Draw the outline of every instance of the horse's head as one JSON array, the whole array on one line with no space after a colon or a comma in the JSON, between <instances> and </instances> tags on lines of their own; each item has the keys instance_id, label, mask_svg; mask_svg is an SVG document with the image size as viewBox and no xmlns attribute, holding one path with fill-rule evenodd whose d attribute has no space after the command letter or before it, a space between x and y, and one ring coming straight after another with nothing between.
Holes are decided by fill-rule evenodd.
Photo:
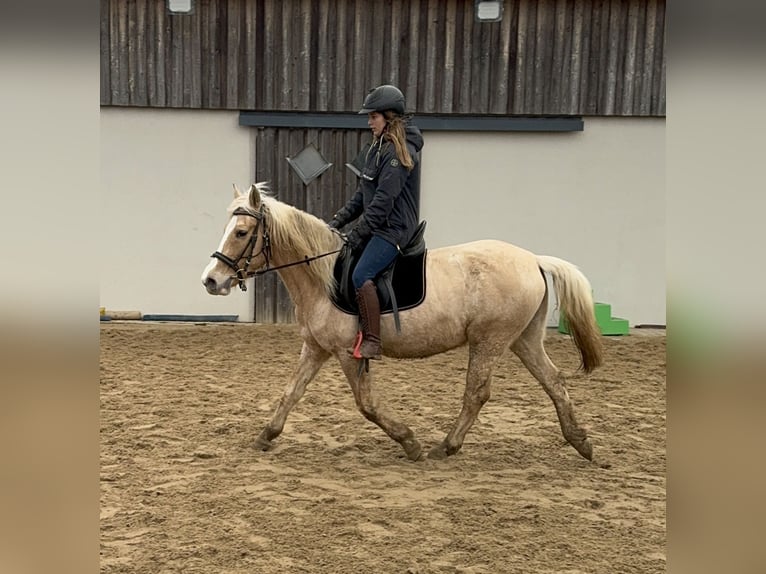
<instances>
[{"instance_id":1,"label":"horse's head","mask_svg":"<svg viewBox=\"0 0 766 574\"><path fill-rule=\"evenodd\" d=\"M270 248L263 203L260 192L263 184L252 184L247 194L242 192L234 185L234 199L229 207L230 218L225 229L217 251L212 254L212 260L203 271L201 279L208 293L215 295L229 295L232 286L240 285L243 290L246 278L259 268L268 264Z\"/></svg>"}]
</instances>

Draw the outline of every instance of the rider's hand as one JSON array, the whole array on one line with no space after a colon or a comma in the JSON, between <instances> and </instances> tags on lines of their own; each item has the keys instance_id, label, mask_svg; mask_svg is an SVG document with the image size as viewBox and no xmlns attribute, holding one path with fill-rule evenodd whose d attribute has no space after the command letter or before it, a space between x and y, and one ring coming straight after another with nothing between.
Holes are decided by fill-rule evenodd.
<instances>
[{"instance_id":1,"label":"rider's hand","mask_svg":"<svg viewBox=\"0 0 766 574\"><path fill-rule=\"evenodd\" d=\"M347 236L347 242L354 253L361 251L365 246L372 234L372 230L364 217L360 217L356 225Z\"/></svg>"},{"instance_id":2,"label":"rider's hand","mask_svg":"<svg viewBox=\"0 0 766 574\"><path fill-rule=\"evenodd\" d=\"M336 217L332 217L334 218L326 225L331 229L339 230L342 226L343 228L343 223Z\"/></svg>"},{"instance_id":3,"label":"rider's hand","mask_svg":"<svg viewBox=\"0 0 766 574\"><path fill-rule=\"evenodd\" d=\"M353 228L347 235L346 238L346 242L349 247L353 253L357 253L361 251L364 247L366 243L366 239L362 237L357 228Z\"/></svg>"}]
</instances>

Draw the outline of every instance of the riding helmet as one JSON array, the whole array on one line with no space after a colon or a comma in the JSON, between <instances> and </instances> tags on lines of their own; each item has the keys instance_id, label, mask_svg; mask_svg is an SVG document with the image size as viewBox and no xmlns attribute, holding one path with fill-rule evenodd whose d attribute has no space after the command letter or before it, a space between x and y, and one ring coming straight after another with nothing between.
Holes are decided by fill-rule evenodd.
<instances>
[{"instance_id":1,"label":"riding helmet","mask_svg":"<svg viewBox=\"0 0 766 574\"><path fill-rule=\"evenodd\" d=\"M362 108L358 113L363 114L374 112L382 112L388 110L392 110L400 115L404 115L405 105L405 98L402 92L396 87L392 85L382 85L369 92L364 101Z\"/></svg>"}]
</instances>

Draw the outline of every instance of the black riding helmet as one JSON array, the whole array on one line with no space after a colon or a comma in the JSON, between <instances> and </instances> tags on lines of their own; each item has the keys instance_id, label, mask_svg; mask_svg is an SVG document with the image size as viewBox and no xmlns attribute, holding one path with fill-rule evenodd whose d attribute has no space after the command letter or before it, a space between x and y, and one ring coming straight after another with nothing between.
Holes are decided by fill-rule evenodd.
<instances>
[{"instance_id":1,"label":"black riding helmet","mask_svg":"<svg viewBox=\"0 0 766 574\"><path fill-rule=\"evenodd\" d=\"M405 98L402 92L396 87L392 85L383 85L371 90L365 98L362 108L358 113L361 114L367 114L373 112L383 112L387 110L392 110L400 115L404 115L405 105Z\"/></svg>"}]
</instances>

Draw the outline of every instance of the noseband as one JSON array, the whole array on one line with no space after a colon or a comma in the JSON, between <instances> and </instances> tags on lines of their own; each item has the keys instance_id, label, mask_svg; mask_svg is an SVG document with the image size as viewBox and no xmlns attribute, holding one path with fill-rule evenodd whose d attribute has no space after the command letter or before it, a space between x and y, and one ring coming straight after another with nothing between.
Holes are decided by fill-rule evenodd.
<instances>
[{"instance_id":1,"label":"noseband","mask_svg":"<svg viewBox=\"0 0 766 574\"><path fill-rule=\"evenodd\" d=\"M253 258L259 255L263 254L265 259L265 265L268 269L269 264L270 248L270 240L264 220L264 212L262 203L258 213L254 213L240 207L234 210L232 215L243 215L255 218L257 223L248 243L237 258L233 259L218 251L215 252L210 256L221 261L235 272L241 291L247 291L245 281L252 273L248 274L248 269ZM253 252L259 237L258 232L263 222L263 243L260 251L255 254ZM245 258L245 263L243 267L238 267L238 263Z\"/></svg>"}]
</instances>

